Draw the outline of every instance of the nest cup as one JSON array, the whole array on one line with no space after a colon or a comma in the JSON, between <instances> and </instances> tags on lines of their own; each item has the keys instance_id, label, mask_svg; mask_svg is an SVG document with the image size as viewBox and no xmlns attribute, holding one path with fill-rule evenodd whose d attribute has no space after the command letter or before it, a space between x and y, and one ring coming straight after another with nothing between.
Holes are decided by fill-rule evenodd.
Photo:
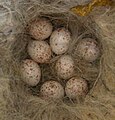
<instances>
[{"instance_id":1,"label":"nest cup","mask_svg":"<svg viewBox=\"0 0 115 120\"><path fill-rule=\"evenodd\" d=\"M84 120L113 120L115 116L114 115L114 85L113 87L114 82L113 79L115 78L114 69L115 69L114 60L115 45L113 44L115 37L113 34L115 30L113 26L115 26L115 22L112 20L115 16L114 9L107 12L107 14L105 10L97 10L93 12L88 16L82 17L75 15L69 11L70 6L71 8L76 2L71 3L69 0L68 2L60 1L56 2L55 0L51 1L35 1L37 0L29 1L23 2L25 1L18 1L13 3L12 6L15 6L15 12L11 14L14 20L15 18L15 32L12 33L15 38L15 40L9 42L6 37L7 42L2 42L0 50L2 50L0 53L0 59L2 68L5 76L9 79L7 83L9 87L5 90L7 94L5 94L6 107L5 112L3 116L3 120L5 119L12 120L49 120ZM85 78L87 80L89 87L89 91L86 97L81 102L81 100L76 103L72 101L67 99L56 101L45 101L39 97L39 91L41 84L45 82L45 80L57 80L63 85L65 85L65 82L60 82L60 78L56 74L53 69L55 62L60 56L56 56L55 54L52 54L52 58L49 64L44 64L40 66L42 70L42 79L40 83L35 87L31 87L25 84L22 79L20 75L20 71L19 69L21 61L27 58L30 58L27 52L27 47L28 43L32 38L28 33L28 25L34 20L39 17L44 17L50 20L54 27L54 31L56 28L63 27L67 28L71 32L72 40L68 50L65 54L68 54L72 56L75 62L75 70L76 72L74 76ZM74 51L75 48L79 40L87 37L94 38L98 42L101 52L100 57L95 62L91 63L86 62L79 57ZM3 51L5 51L3 55Z\"/></svg>"}]
</instances>

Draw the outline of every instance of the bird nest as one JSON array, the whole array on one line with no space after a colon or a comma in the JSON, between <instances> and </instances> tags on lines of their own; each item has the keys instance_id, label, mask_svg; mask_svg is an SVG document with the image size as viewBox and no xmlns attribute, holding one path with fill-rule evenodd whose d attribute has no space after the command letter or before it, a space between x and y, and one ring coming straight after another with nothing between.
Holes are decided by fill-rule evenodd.
<instances>
[{"instance_id":1,"label":"bird nest","mask_svg":"<svg viewBox=\"0 0 115 120\"><path fill-rule=\"evenodd\" d=\"M114 91L115 93L115 84L114 80L115 76L115 34L114 36L115 30L115 9L106 8L95 8L89 15L82 17L72 13L68 10L76 4L78 4L73 0L72 2L68 0L69 1L43 0L19 0L12 2L1 2L1 6L7 9L10 16L10 25L3 30L0 35L0 65L1 69L0 74L0 119L3 120L66 120L114 120L115 116L114 114L115 110L114 106L115 102ZM55 62L59 56L52 58L50 64L44 64L40 66L42 70L42 82L35 87L31 87L25 84L20 76L20 71L19 69L21 61L29 57L27 51L27 46L28 42L31 38L27 31L28 24L33 20L39 17L44 17L49 19L52 23L55 28L61 27L65 27L69 29L71 33L72 37L72 41L67 52L64 54L69 54L74 58L75 62L76 76L82 77L86 79L88 83L89 89L88 93L85 98L83 98L76 102L67 99L54 101L45 101L39 97L39 89L40 85L47 79L57 79L56 73L54 72L53 67ZM80 39L86 38L88 37L96 39L99 45L101 52L99 59L92 63L88 63L80 58L75 51L76 45Z\"/></svg>"}]
</instances>

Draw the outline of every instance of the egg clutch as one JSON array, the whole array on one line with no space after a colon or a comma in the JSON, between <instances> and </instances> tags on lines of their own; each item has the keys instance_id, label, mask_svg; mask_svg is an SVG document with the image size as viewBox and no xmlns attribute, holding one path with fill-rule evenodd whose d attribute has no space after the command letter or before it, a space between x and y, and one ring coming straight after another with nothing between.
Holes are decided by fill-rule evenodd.
<instances>
[{"instance_id":1,"label":"egg clutch","mask_svg":"<svg viewBox=\"0 0 115 120\"><path fill-rule=\"evenodd\" d=\"M27 51L30 58L21 61L20 69L21 75L23 81L30 86L37 86L41 80L43 73L41 67L40 69L40 64L49 64L51 60L58 56L58 59L56 59L54 67L55 74L61 79L59 80L66 81L64 86L61 83L58 79L53 80L49 79L45 80L45 82L40 85L39 97L40 97L45 100L52 99L62 99L65 97L67 97L71 99L76 99L81 96L85 97L88 92L88 84L86 80L81 77L77 77L75 73L75 62L73 57L69 54L68 55L68 51L71 41L72 43L72 35L68 29L64 27L60 27L55 29L54 28L52 24L49 20L49 19L41 17L42 18L38 18L34 21L32 21L28 28L29 28L29 33L33 39L30 40L27 47ZM96 61L99 58L100 54L100 49L98 43L95 39L89 38L84 38L80 40L79 40L75 49L75 52L76 50L78 56L88 63Z\"/></svg>"}]
</instances>

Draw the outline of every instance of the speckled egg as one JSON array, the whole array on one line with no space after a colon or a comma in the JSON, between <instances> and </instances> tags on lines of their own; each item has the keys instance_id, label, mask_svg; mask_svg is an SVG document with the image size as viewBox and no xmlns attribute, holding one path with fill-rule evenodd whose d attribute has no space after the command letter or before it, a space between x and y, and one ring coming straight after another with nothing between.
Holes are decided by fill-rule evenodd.
<instances>
[{"instance_id":1,"label":"speckled egg","mask_svg":"<svg viewBox=\"0 0 115 120\"><path fill-rule=\"evenodd\" d=\"M53 52L58 55L61 54L65 53L67 50L68 50L71 39L70 33L67 29L63 28L59 28L53 32L50 38L50 45L52 49Z\"/></svg>"},{"instance_id":2,"label":"speckled egg","mask_svg":"<svg viewBox=\"0 0 115 120\"><path fill-rule=\"evenodd\" d=\"M55 68L56 71L58 76L63 79L69 79L71 76L72 78L72 76L74 73L74 62L71 56L67 55L64 55L62 56L57 60Z\"/></svg>"},{"instance_id":3,"label":"speckled egg","mask_svg":"<svg viewBox=\"0 0 115 120\"><path fill-rule=\"evenodd\" d=\"M87 94L88 90L88 86L86 80L85 80L81 78L74 77L70 79L66 84L65 91L67 96L72 99L75 99L80 96L85 96Z\"/></svg>"},{"instance_id":4,"label":"speckled egg","mask_svg":"<svg viewBox=\"0 0 115 120\"><path fill-rule=\"evenodd\" d=\"M39 83L41 76L41 70L38 64L32 60L28 59L24 60L23 60L20 67L21 74L23 81L27 84L31 86L35 86Z\"/></svg>"},{"instance_id":5,"label":"speckled egg","mask_svg":"<svg viewBox=\"0 0 115 120\"><path fill-rule=\"evenodd\" d=\"M28 45L28 49L27 47L28 51L28 53L33 60L39 63L48 63L51 57L51 53L52 55L51 50L51 49L47 42L43 41L30 41Z\"/></svg>"},{"instance_id":6,"label":"speckled egg","mask_svg":"<svg viewBox=\"0 0 115 120\"><path fill-rule=\"evenodd\" d=\"M77 46L77 49L76 50L79 56L83 58L85 60L89 62L92 62L96 60L100 55L100 51L97 41L93 39L89 38L85 38L85 39L80 40Z\"/></svg>"},{"instance_id":7,"label":"speckled egg","mask_svg":"<svg viewBox=\"0 0 115 120\"><path fill-rule=\"evenodd\" d=\"M52 32L53 28L53 27L49 20L45 18L39 18L37 19L31 23L29 27L29 31L33 38L35 38L37 40L44 40L50 36Z\"/></svg>"},{"instance_id":8,"label":"speckled egg","mask_svg":"<svg viewBox=\"0 0 115 120\"><path fill-rule=\"evenodd\" d=\"M49 81L45 82L41 87L40 92L41 97L45 99L60 99L64 97L64 90L61 84L55 81Z\"/></svg>"}]
</instances>

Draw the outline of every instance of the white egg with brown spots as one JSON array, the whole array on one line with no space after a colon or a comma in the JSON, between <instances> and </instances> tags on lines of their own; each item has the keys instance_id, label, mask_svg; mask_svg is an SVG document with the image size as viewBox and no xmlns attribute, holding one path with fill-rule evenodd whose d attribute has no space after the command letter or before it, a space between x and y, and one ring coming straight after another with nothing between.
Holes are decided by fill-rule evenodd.
<instances>
[{"instance_id":1,"label":"white egg with brown spots","mask_svg":"<svg viewBox=\"0 0 115 120\"><path fill-rule=\"evenodd\" d=\"M41 87L40 92L40 96L44 99L62 99L64 96L64 90L63 86L59 83L55 81L48 81L44 83Z\"/></svg>"},{"instance_id":2,"label":"white egg with brown spots","mask_svg":"<svg viewBox=\"0 0 115 120\"><path fill-rule=\"evenodd\" d=\"M39 18L30 23L29 28L30 35L33 35L31 36L37 40L44 40L50 36L52 32L53 28L52 24L51 23L48 19L44 18Z\"/></svg>"},{"instance_id":3,"label":"white egg with brown spots","mask_svg":"<svg viewBox=\"0 0 115 120\"><path fill-rule=\"evenodd\" d=\"M23 60L21 64L20 68L22 79L25 83L31 86L36 86L39 82L41 78L41 70L38 64L32 60L28 59L24 60Z\"/></svg>"},{"instance_id":4,"label":"white egg with brown spots","mask_svg":"<svg viewBox=\"0 0 115 120\"><path fill-rule=\"evenodd\" d=\"M63 28L59 28L53 32L50 38L50 45L52 49L53 52L58 55L61 54L65 53L65 51L66 53L69 47L70 41L71 43L71 38L70 33L67 29Z\"/></svg>"},{"instance_id":5,"label":"white egg with brown spots","mask_svg":"<svg viewBox=\"0 0 115 120\"><path fill-rule=\"evenodd\" d=\"M63 79L68 79L73 76L75 71L74 70L74 64L75 66L74 61L70 55L64 55L62 56L58 59L56 63L55 68L56 71L58 76Z\"/></svg>"},{"instance_id":6,"label":"white egg with brown spots","mask_svg":"<svg viewBox=\"0 0 115 120\"><path fill-rule=\"evenodd\" d=\"M96 60L100 55L100 49L98 44L96 40L89 38L85 38L83 39L78 42L77 49L76 50L79 56L85 60L89 62L92 62Z\"/></svg>"},{"instance_id":7,"label":"white egg with brown spots","mask_svg":"<svg viewBox=\"0 0 115 120\"><path fill-rule=\"evenodd\" d=\"M88 85L86 81L87 80L85 80L81 78L74 77L69 80L68 81L66 84L65 91L67 96L71 99L75 99L79 97L80 96L85 96L87 94L88 90Z\"/></svg>"},{"instance_id":8,"label":"white egg with brown spots","mask_svg":"<svg viewBox=\"0 0 115 120\"><path fill-rule=\"evenodd\" d=\"M52 55L51 49L47 42L43 41L30 41L28 45L28 49L27 47L28 51L27 49L28 53L33 60L39 63L48 63L51 58L51 53Z\"/></svg>"}]
</instances>

